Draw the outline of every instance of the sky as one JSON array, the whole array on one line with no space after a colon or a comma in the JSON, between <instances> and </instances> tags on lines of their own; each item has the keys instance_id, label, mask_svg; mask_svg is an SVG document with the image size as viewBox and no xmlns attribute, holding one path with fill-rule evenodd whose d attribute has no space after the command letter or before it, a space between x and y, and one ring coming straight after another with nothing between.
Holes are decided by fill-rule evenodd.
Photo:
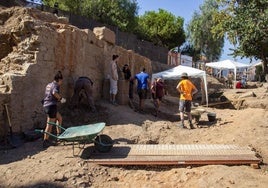
<instances>
[{"instance_id":1,"label":"sky","mask_svg":"<svg viewBox=\"0 0 268 188\"><path fill-rule=\"evenodd\" d=\"M138 15L142 15L147 11L158 11L159 8L163 9L171 13L176 16L180 16L180 17L184 18L184 28L186 28L186 24L190 21L195 11L199 11L199 7L204 3L204 0L137 0L138 6L139 6L139 10ZM239 57L235 59L232 56L228 55L232 52L228 48L233 48L233 44L232 46L226 39L224 46L222 55L220 59L221 60L229 59L231 60L235 60L242 63L249 63L249 59L244 58L240 59Z\"/></svg>"}]
</instances>

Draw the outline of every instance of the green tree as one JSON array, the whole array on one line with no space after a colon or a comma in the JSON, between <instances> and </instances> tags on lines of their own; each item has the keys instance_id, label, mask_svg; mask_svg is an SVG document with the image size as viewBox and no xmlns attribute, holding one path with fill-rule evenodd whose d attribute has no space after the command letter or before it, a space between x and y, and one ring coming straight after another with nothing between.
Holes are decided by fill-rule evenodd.
<instances>
[{"instance_id":1,"label":"green tree","mask_svg":"<svg viewBox=\"0 0 268 188\"><path fill-rule=\"evenodd\" d=\"M49 6L53 8L56 2L58 4L59 8L60 9L62 10L71 12L76 14L80 14L82 8L79 7L83 7L83 2L85 1L81 0L43 0L43 3L47 6Z\"/></svg>"},{"instance_id":2,"label":"green tree","mask_svg":"<svg viewBox=\"0 0 268 188\"><path fill-rule=\"evenodd\" d=\"M198 62L196 61L200 60L200 55L201 57L200 50L196 50L191 43L187 42L183 44L180 49L180 53L184 55L187 55L192 57L194 62Z\"/></svg>"},{"instance_id":3,"label":"green tree","mask_svg":"<svg viewBox=\"0 0 268 188\"><path fill-rule=\"evenodd\" d=\"M214 17L213 19L214 14L218 12L218 4L214 1L216 0L206 0L204 4L200 7L200 12L195 12L190 22L187 27L187 37L189 41L193 46L196 51L200 51L200 53L206 57L208 61L214 61L219 59L222 53L222 49L224 45L224 36L219 36L213 35L212 30L213 26L217 23L214 22Z\"/></svg>"},{"instance_id":4,"label":"green tree","mask_svg":"<svg viewBox=\"0 0 268 188\"><path fill-rule=\"evenodd\" d=\"M138 22L138 28L136 32L139 33L140 37L144 39L152 42L156 44L157 45L168 47L170 49L174 47L179 46L184 43L185 39L185 33L183 29L183 27L184 19L180 17L177 17L170 13L162 9L159 9L158 12L153 11L149 11L145 12L145 14L139 17Z\"/></svg>"},{"instance_id":5,"label":"green tree","mask_svg":"<svg viewBox=\"0 0 268 188\"><path fill-rule=\"evenodd\" d=\"M83 14L95 20L111 25L118 26L120 30L129 32L133 32L133 31L137 26L137 18L138 6L136 0L83 0L87 2L84 5L84 10Z\"/></svg>"},{"instance_id":6,"label":"green tree","mask_svg":"<svg viewBox=\"0 0 268 188\"><path fill-rule=\"evenodd\" d=\"M263 74L268 74L267 61L268 63L268 31L267 27L268 23L268 1L266 0L218 0L221 6L221 11L217 14L216 18L218 25L214 28L214 32L222 35L226 32L229 40L233 44L237 46L237 48L232 50L235 57L238 56L258 59L262 60L263 64Z\"/></svg>"},{"instance_id":7,"label":"green tree","mask_svg":"<svg viewBox=\"0 0 268 188\"><path fill-rule=\"evenodd\" d=\"M122 31L133 32L137 26L137 18L138 6L136 0L57 0L44 0L45 4L53 7L55 2L58 2L60 9L64 10L69 11L75 14L85 16L100 22L111 25L116 26Z\"/></svg>"}]
</instances>

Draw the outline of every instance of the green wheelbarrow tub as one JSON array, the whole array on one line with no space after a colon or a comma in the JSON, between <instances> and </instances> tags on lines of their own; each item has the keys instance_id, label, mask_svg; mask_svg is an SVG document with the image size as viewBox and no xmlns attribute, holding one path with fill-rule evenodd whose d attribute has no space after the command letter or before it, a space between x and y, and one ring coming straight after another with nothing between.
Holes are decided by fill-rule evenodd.
<instances>
[{"instance_id":1,"label":"green wheelbarrow tub","mask_svg":"<svg viewBox=\"0 0 268 188\"><path fill-rule=\"evenodd\" d=\"M69 142L74 141L72 142L81 141L93 141L94 138L104 129L105 125L105 123L101 122L99 123L91 124L72 127L65 129L65 131L57 137L60 141L61 140Z\"/></svg>"}]
</instances>

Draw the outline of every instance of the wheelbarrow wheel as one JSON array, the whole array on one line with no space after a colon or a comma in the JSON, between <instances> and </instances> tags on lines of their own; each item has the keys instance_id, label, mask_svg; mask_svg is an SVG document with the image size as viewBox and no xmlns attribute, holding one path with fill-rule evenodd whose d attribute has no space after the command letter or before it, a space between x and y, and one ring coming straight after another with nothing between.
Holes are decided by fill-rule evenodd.
<instances>
[{"instance_id":1,"label":"wheelbarrow wheel","mask_svg":"<svg viewBox=\"0 0 268 188\"><path fill-rule=\"evenodd\" d=\"M114 143L111 137L107 135L103 134L102 134L100 135L99 135L95 138L94 143L94 145L97 151L105 153L103 152L109 152L113 146Z\"/></svg>"}]
</instances>

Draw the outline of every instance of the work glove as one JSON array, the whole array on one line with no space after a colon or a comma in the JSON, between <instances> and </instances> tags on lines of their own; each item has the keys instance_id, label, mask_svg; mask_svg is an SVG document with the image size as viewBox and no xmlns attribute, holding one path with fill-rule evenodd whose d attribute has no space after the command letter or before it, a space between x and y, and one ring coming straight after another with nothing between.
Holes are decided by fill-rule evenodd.
<instances>
[{"instance_id":1,"label":"work glove","mask_svg":"<svg viewBox=\"0 0 268 188\"><path fill-rule=\"evenodd\" d=\"M66 101L66 99L65 98L61 98L60 102L63 103L67 102Z\"/></svg>"}]
</instances>

